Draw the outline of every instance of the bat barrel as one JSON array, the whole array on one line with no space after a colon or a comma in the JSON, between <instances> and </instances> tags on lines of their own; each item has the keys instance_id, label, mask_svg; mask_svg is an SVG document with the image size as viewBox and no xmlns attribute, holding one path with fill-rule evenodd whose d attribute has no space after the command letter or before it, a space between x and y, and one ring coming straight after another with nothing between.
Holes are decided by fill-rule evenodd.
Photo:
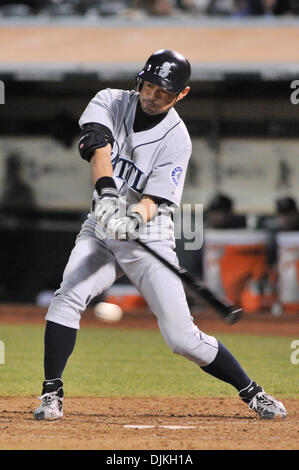
<instances>
[{"instance_id":1,"label":"bat barrel","mask_svg":"<svg viewBox=\"0 0 299 470\"><path fill-rule=\"evenodd\" d=\"M242 313L242 309L238 308L226 299L213 292L207 287L199 282L190 272L183 268L178 268L167 261L159 254L153 250L146 244L137 238L135 241L160 261L173 272L180 277L180 278L193 293L198 295L217 311L226 323L230 325L236 323L241 317Z\"/></svg>"},{"instance_id":2,"label":"bat barrel","mask_svg":"<svg viewBox=\"0 0 299 470\"><path fill-rule=\"evenodd\" d=\"M207 287L201 284L195 283L196 287L197 287L198 293L207 303L217 311L227 324L231 325L235 323L241 319L242 315L242 309L236 306L226 298L223 296L221 296L217 293L212 291Z\"/></svg>"},{"instance_id":3,"label":"bat barrel","mask_svg":"<svg viewBox=\"0 0 299 470\"><path fill-rule=\"evenodd\" d=\"M236 308L235 306L230 309L232 310L228 312L225 317L225 320L227 324L231 325L238 322L241 319L243 312L241 308Z\"/></svg>"}]
</instances>

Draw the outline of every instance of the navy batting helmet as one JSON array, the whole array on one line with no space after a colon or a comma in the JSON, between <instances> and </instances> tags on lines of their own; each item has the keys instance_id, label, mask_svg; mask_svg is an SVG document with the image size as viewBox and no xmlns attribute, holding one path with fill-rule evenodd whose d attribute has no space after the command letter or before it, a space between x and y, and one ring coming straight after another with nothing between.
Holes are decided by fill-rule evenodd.
<instances>
[{"instance_id":1,"label":"navy batting helmet","mask_svg":"<svg viewBox=\"0 0 299 470\"><path fill-rule=\"evenodd\" d=\"M191 73L191 67L189 61L181 54L175 51L163 49L152 54L147 61L143 69L137 74L137 89L138 91L143 80L153 83L172 92L178 93L185 89L190 79Z\"/></svg>"}]
</instances>

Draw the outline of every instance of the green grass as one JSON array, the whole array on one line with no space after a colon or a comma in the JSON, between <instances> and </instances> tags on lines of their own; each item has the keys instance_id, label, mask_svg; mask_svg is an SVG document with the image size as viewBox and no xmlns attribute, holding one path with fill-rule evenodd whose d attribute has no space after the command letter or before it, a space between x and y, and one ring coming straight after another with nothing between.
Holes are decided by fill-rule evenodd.
<instances>
[{"instance_id":1,"label":"green grass","mask_svg":"<svg viewBox=\"0 0 299 470\"><path fill-rule=\"evenodd\" d=\"M193 363L172 353L158 331L153 331L82 328L79 332L75 349L68 363L63 376L65 393L69 396L124 396L129 397L148 396L184 396L188 397L205 396L236 396L236 392L231 386L212 377L205 373ZM288 337L220 334L215 336L226 345L237 358L251 378L259 382L269 393L283 397L299 397L298 384L299 365L293 365L290 360L291 348L291 341L298 338ZM36 325L30 326L0 325L0 339L5 343L5 364L0 365L0 396L35 396L40 394L43 377L43 338L44 328Z\"/></svg>"}]
</instances>

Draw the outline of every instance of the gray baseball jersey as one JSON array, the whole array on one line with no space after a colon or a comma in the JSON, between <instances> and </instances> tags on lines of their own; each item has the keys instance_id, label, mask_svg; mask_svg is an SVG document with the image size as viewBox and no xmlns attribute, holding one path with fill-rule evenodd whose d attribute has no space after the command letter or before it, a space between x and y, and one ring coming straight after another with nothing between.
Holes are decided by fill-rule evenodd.
<instances>
[{"instance_id":1,"label":"gray baseball jersey","mask_svg":"<svg viewBox=\"0 0 299 470\"><path fill-rule=\"evenodd\" d=\"M127 91L112 89L106 89L98 93L88 105L79 121L80 126L90 122L97 122L106 126L110 129L115 139L112 151L111 159L114 171L114 179L120 194L127 206L138 202L144 194L159 197L171 202L173 204L163 208L164 214L173 212L175 206L179 206L182 194L187 167L192 148L191 141L185 125L176 111L172 108L161 122L149 130L133 133L133 127L138 97L138 93L131 91ZM149 238L156 237L158 232L162 238L167 236L166 232L173 229L172 225L160 218L156 217L144 228L140 236ZM104 236L103 229L97 225L97 233L99 237Z\"/></svg>"},{"instance_id":2,"label":"gray baseball jersey","mask_svg":"<svg viewBox=\"0 0 299 470\"><path fill-rule=\"evenodd\" d=\"M111 89L107 89L99 92L90 102L79 121L80 126L90 122L97 122L106 126L111 130L115 140L111 157L114 170L114 178L121 195L126 195L129 203L138 202L143 194L147 194L163 198L178 206L180 202L188 163L191 153L191 140L184 124L173 107L161 122L152 128L141 132L133 133L133 127L138 96L137 92Z\"/></svg>"},{"instance_id":3,"label":"gray baseball jersey","mask_svg":"<svg viewBox=\"0 0 299 470\"><path fill-rule=\"evenodd\" d=\"M140 291L152 312L156 315L161 332L165 340L174 352L181 354L201 366L211 363L217 354L218 344L216 339L200 331L193 323L182 284L179 278L132 240L124 241L109 239L91 212L83 225L65 270L62 283L51 302L46 319L74 328L78 328L81 316L90 300L105 291L121 276L125 274ZM111 89L106 89L98 93L90 102L80 118L80 126L86 123L95 122L105 125L111 130L115 139L111 159L114 170L113 177L126 206L139 202L143 195L149 195L168 200L174 206L179 206L188 162L191 154L191 140L184 124L175 110L171 108L164 119L150 129L135 133L133 127L138 97L137 92ZM173 207L168 206L146 224L140 238L144 237L166 259L173 264L178 266L178 259L173 249L175 244L171 214Z\"/></svg>"}]
</instances>

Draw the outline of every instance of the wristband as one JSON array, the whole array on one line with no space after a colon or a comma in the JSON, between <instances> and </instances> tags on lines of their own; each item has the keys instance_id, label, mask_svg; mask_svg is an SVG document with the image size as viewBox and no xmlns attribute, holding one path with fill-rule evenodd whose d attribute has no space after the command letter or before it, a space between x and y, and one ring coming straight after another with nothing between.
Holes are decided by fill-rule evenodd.
<instances>
[{"instance_id":1,"label":"wristband","mask_svg":"<svg viewBox=\"0 0 299 470\"><path fill-rule=\"evenodd\" d=\"M98 179L95 184L95 188L99 196L103 195L102 194L103 189L108 188L112 188L116 190L117 190L117 188L113 178L111 177L105 176Z\"/></svg>"}]
</instances>

